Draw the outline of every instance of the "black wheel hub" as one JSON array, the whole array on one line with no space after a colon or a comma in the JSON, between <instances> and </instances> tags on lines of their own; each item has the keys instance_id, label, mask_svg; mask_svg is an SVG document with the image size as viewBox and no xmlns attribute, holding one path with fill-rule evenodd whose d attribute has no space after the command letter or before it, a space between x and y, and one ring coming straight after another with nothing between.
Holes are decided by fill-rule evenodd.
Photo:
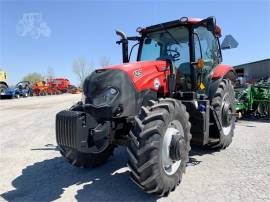
<instances>
[{"instance_id":1,"label":"black wheel hub","mask_svg":"<svg viewBox=\"0 0 270 202\"><path fill-rule=\"evenodd\" d=\"M182 156L184 152L184 144L185 146L184 138L180 135L173 135L171 141L169 151L170 158L174 161L178 161L181 160Z\"/></svg>"}]
</instances>

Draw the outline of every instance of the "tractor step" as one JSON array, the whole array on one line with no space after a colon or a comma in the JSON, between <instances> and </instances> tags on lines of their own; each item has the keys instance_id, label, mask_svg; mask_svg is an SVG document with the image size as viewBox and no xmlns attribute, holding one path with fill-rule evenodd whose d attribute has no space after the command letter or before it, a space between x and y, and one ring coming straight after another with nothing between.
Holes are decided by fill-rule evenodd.
<instances>
[{"instance_id":1,"label":"tractor step","mask_svg":"<svg viewBox=\"0 0 270 202\"><path fill-rule=\"evenodd\" d=\"M195 101L197 100L192 100L186 101L188 100L182 100L182 103L185 104L187 110L190 116L189 120L191 124L191 130L192 138L191 143L197 145L204 145L208 143L209 135L209 108L210 110L209 104L209 100L203 100Z\"/></svg>"}]
</instances>

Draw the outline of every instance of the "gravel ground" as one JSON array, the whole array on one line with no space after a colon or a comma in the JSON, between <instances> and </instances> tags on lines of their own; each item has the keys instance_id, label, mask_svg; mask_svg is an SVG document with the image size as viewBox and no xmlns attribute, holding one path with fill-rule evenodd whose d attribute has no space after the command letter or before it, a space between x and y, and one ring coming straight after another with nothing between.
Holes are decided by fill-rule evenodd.
<instances>
[{"instance_id":1,"label":"gravel ground","mask_svg":"<svg viewBox=\"0 0 270 202\"><path fill-rule=\"evenodd\" d=\"M95 169L83 169L72 167L62 158L57 150L54 131L55 114L59 111L67 108L80 99L80 95L60 95L58 96L34 97L17 100L0 100L0 144L1 148L0 159L0 200L15 201L50 201L54 200L65 201L190 201L270 201L270 124L266 121L238 121L236 127L234 140L229 148L220 152L206 151L199 148L193 147L191 153L187 171L180 186L166 198L159 198L143 193L129 178L128 171L126 167L127 155L124 148L117 149L114 155L105 165Z\"/></svg>"}]
</instances>

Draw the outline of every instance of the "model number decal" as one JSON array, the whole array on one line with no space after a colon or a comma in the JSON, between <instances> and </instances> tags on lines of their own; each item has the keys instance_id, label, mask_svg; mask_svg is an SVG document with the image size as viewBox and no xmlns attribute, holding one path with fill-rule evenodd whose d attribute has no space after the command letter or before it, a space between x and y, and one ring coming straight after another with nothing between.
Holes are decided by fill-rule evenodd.
<instances>
[{"instance_id":1,"label":"model number decal","mask_svg":"<svg viewBox=\"0 0 270 202\"><path fill-rule=\"evenodd\" d=\"M142 69L140 69L142 68L138 69L133 72L134 78L138 78L142 76Z\"/></svg>"}]
</instances>

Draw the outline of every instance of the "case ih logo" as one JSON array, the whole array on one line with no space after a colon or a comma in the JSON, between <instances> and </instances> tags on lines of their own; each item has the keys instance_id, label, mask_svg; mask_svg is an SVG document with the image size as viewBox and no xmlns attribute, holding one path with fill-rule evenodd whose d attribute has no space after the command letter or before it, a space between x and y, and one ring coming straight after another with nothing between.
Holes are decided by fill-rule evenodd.
<instances>
[{"instance_id":1,"label":"case ih logo","mask_svg":"<svg viewBox=\"0 0 270 202\"><path fill-rule=\"evenodd\" d=\"M134 78L138 78L142 76L142 69L140 69L142 68L138 69L133 72L134 76Z\"/></svg>"}]
</instances>

